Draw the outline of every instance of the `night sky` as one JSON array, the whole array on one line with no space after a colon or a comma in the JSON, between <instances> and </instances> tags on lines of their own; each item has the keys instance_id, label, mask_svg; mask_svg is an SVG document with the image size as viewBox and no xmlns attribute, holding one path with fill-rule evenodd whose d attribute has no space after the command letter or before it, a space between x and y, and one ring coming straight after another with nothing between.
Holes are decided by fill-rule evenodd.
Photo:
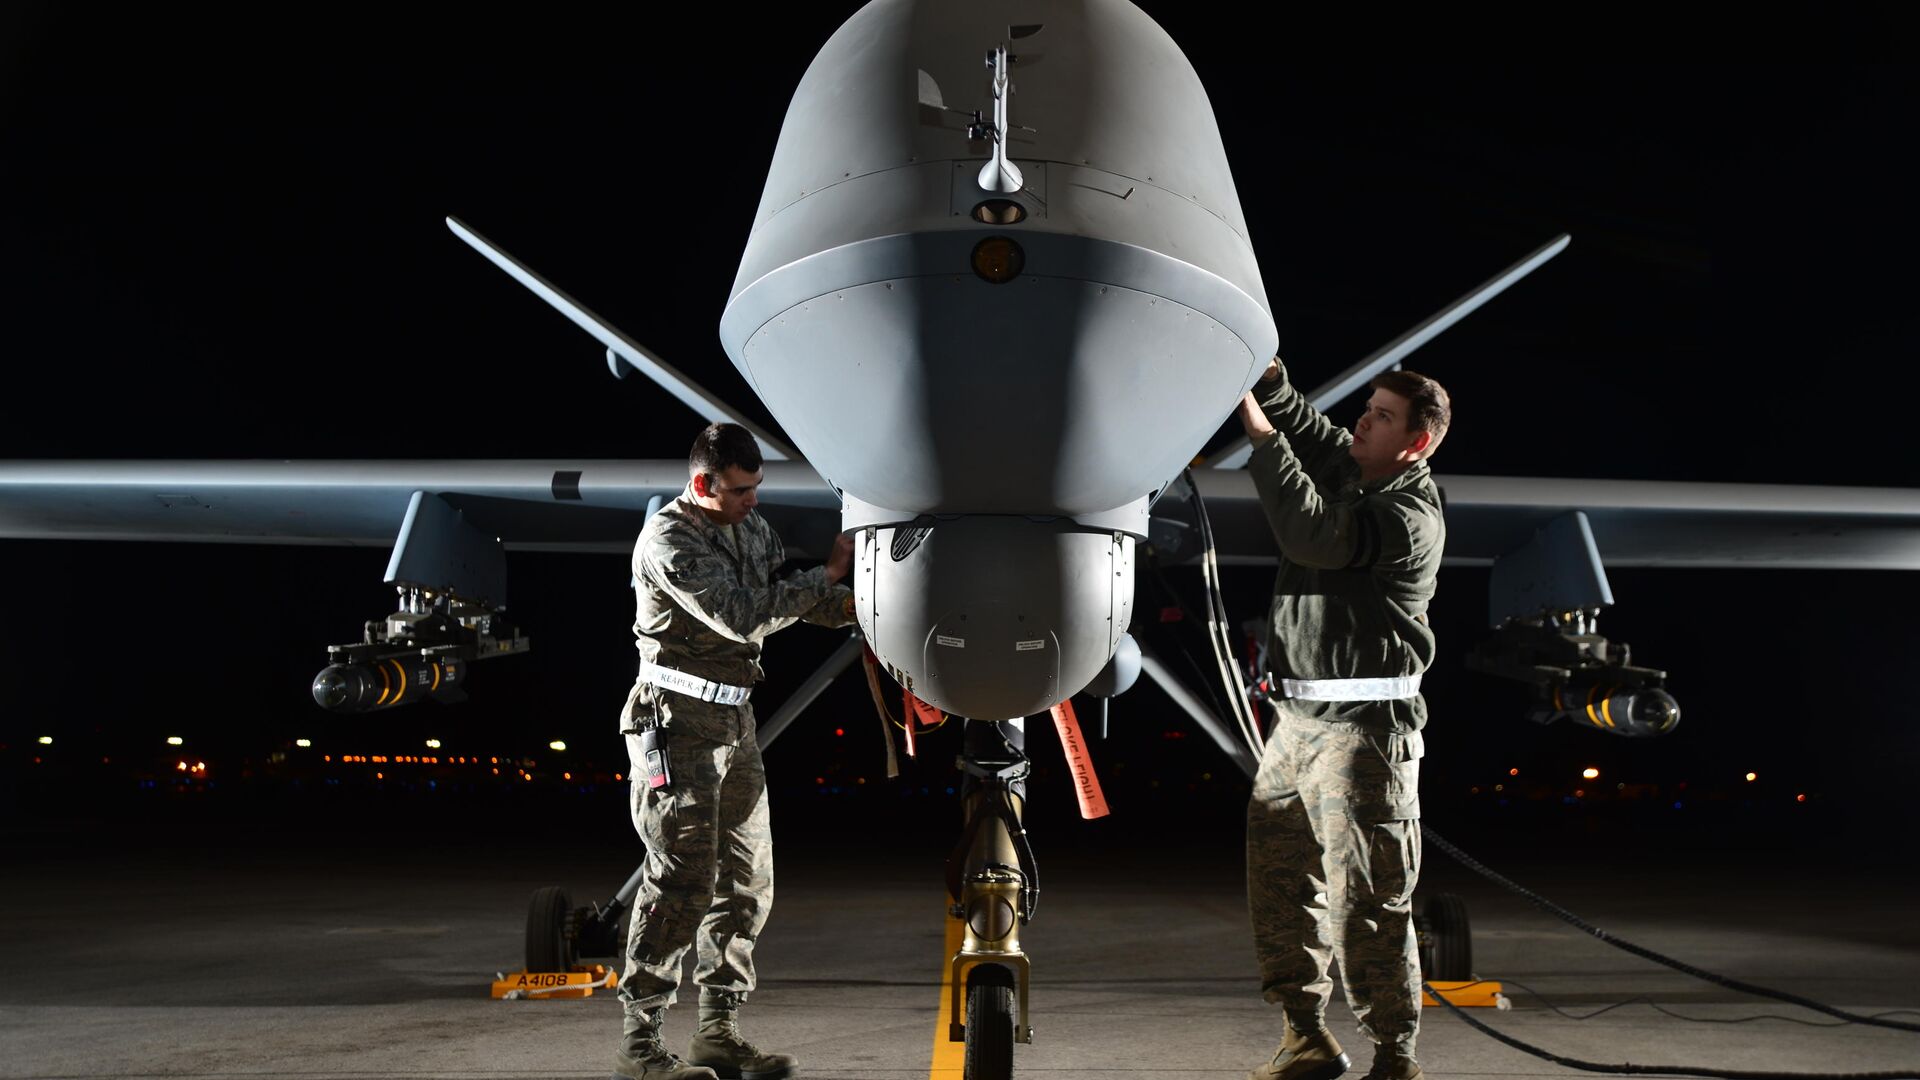
<instances>
[{"instance_id":1,"label":"night sky","mask_svg":"<svg viewBox=\"0 0 1920 1080\"><path fill-rule=\"evenodd\" d=\"M0 15L0 459L680 458L700 421L650 383L609 377L600 346L455 239L441 222L453 213L758 420L774 426L720 350L716 329L793 85L852 4L705 8L706 24L579 8L541 14L326 5L289 16L25 4ZM1878 7L1806 6L1726 24L1653 6L1525 7L1482 14L1225 17L1225 5L1143 4L1185 50L1211 94L1290 367L1304 384L1332 374L1563 230L1572 248L1408 361L1449 385L1458 410L1437 473L1910 487L1912 407L1903 388L1920 354L1913 302L1915 73L1912 17ZM209 753L254 758L298 735L377 752L431 735L514 751L565 738L581 758L616 759L613 719L631 677L631 596L620 556L513 555L511 605L536 651L474 674L475 702L340 719L312 707L306 685L333 645L392 608L381 551L0 541L0 740L12 771L41 733L96 748L149 744L181 726ZM1920 578L1898 573L1617 571L1603 632L1632 642L1637 662L1668 669L1686 720L1658 745L1523 724L1519 691L1463 671L1458 659L1484 621L1484 570L1448 569L1435 610L1443 658L1430 677L1430 799L1450 800L1514 762L1551 771L1589 758L1613 777L1706 787L1758 769L1776 800L1804 790L1833 805L1879 800L1920 748L1909 673ZM1223 804L1244 796L1224 764L1171 735L1185 723L1145 686L1115 703L1114 760ZM769 760L777 771L877 777L875 721L851 673ZM800 680L838 636L802 629L772 642L768 702ZM1231 574L1235 617L1257 615L1271 582L1264 570Z\"/></svg>"}]
</instances>

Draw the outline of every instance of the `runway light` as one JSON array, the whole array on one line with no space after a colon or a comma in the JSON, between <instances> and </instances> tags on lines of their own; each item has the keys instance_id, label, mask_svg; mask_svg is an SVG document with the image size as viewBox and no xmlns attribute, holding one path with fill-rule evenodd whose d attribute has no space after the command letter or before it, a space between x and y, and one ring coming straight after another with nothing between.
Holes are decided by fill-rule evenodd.
<instances>
[{"instance_id":1,"label":"runway light","mask_svg":"<svg viewBox=\"0 0 1920 1080\"><path fill-rule=\"evenodd\" d=\"M331 761L331 755L323 755L323 762L330 763Z\"/></svg>"},{"instance_id":2,"label":"runway light","mask_svg":"<svg viewBox=\"0 0 1920 1080\"><path fill-rule=\"evenodd\" d=\"M844 733L844 728L835 728L834 734L838 737L843 737L845 732Z\"/></svg>"},{"instance_id":3,"label":"runway light","mask_svg":"<svg viewBox=\"0 0 1920 1080\"><path fill-rule=\"evenodd\" d=\"M613 775L613 779L618 782L623 780L623 777L621 773L616 773Z\"/></svg>"},{"instance_id":4,"label":"runway light","mask_svg":"<svg viewBox=\"0 0 1920 1080\"><path fill-rule=\"evenodd\" d=\"M176 771L187 771L188 765L183 761L178 761L176 765Z\"/></svg>"},{"instance_id":5,"label":"runway light","mask_svg":"<svg viewBox=\"0 0 1920 1080\"><path fill-rule=\"evenodd\" d=\"M1510 776L1516 776L1519 774L1519 770L1516 768L1510 768L1508 772Z\"/></svg>"},{"instance_id":6,"label":"runway light","mask_svg":"<svg viewBox=\"0 0 1920 1080\"><path fill-rule=\"evenodd\" d=\"M178 736L169 736L166 741L171 746L182 746L184 741L182 737Z\"/></svg>"},{"instance_id":7,"label":"runway light","mask_svg":"<svg viewBox=\"0 0 1920 1080\"><path fill-rule=\"evenodd\" d=\"M1600 773L1597 768L1589 767L1582 771L1582 776L1587 779L1594 779L1599 777Z\"/></svg>"},{"instance_id":8,"label":"runway light","mask_svg":"<svg viewBox=\"0 0 1920 1080\"><path fill-rule=\"evenodd\" d=\"M37 739L40 745L51 745L54 739L50 736L42 736Z\"/></svg>"},{"instance_id":9,"label":"runway light","mask_svg":"<svg viewBox=\"0 0 1920 1080\"><path fill-rule=\"evenodd\" d=\"M570 781L572 778L570 772L563 772L563 779Z\"/></svg>"},{"instance_id":10,"label":"runway light","mask_svg":"<svg viewBox=\"0 0 1920 1080\"><path fill-rule=\"evenodd\" d=\"M556 751L564 751L568 748L563 741L556 740L549 743L549 748Z\"/></svg>"},{"instance_id":11,"label":"runway light","mask_svg":"<svg viewBox=\"0 0 1920 1080\"><path fill-rule=\"evenodd\" d=\"M442 744L440 740L436 739L426 739L425 744L428 748L435 749L441 748Z\"/></svg>"},{"instance_id":12,"label":"runway light","mask_svg":"<svg viewBox=\"0 0 1920 1080\"><path fill-rule=\"evenodd\" d=\"M384 772L376 772L376 779L384 779Z\"/></svg>"},{"instance_id":13,"label":"runway light","mask_svg":"<svg viewBox=\"0 0 1920 1080\"><path fill-rule=\"evenodd\" d=\"M1796 801L1802 803L1807 802L1807 796L1803 793L1796 795Z\"/></svg>"},{"instance_id":14,"label":"runway light","mask_svg":"<svg viewBox=\"0 0 1920 1080\"><path fill-rule=\"evenodd\" d=\"M295 740L295 746L302 748L310 748L312 745L311 739L301 738Z\"/></svg>"},{"instance_id":15,"label":"runway light","mask_svg":"<svg viewBox=\"0 0 1920 1080\"><path fill-rule=\"evenodd\" d=\"M1504 792L1504 784L1497 784L1493 787L1495 792Z\"/></svg>"},{"instance_id":16,"label":"runway light","mask_svg":"<svg viewBox=\"0 0 1920 1080\"><path fill-rule=\"evenodd\" d=\"M1753 782L1757 780L1757 774L1753 772L1749 772L1745 774L1746 781Z\"/></svg>"},{"instance_id":17,"label":"runway light","mask_svg":"<svg viewBox=\"0 0 1920 1080\"><path fill-rule=\"evenodd\" d=\"M490 763L496 765L500 762L497 756L490 759Z\"/></svg>"}]
</instances>

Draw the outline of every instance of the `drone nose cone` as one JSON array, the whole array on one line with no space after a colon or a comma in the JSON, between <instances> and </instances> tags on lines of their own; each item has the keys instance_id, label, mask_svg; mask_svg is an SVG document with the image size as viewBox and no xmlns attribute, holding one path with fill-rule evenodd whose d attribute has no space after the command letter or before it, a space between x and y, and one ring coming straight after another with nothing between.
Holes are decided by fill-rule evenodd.
<instances>
[{"instance_id":1,"label":"drone nose cone","mask_svg":"<svg viewBox=\"0 0 1920 1080\"><path fill-rule=\"evenodd\" d=\"M349 696L348 681L343 671L337 665L328 667L315 676L312 685L312 696L319 706L330 711L337 710L346 704Z\"/></svg>"},{"instance_id":2,"label":"drone nose cone","mask_svg":"<svg viewBox=\"0 0 1920 1080\"><path fill-rule=\"evenodd\" d=\"M1631 713L1633 725L1656 735L1664 735L1676 727L1680 719L1680 709L1676 700L1664 690L1650 689L1636 694Z\"/></svg>"}]
</instances>

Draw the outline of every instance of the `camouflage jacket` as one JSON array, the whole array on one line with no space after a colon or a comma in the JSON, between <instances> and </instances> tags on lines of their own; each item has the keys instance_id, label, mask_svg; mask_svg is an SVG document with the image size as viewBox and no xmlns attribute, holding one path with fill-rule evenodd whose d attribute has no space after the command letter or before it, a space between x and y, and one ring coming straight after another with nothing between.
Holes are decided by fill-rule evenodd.
<instances>
[{"instance_id":1,"label":"camouflage jacket","mask_svg":"<svg viewBox=\"0 0 1920 1080\"><path fill-rule=\"evenodd\" d=\"M1248 466L1281 553L1268 624L1268 664L1275 678L1320 679L1409 676L1425 671L1434 656L1435 639L1425 614L1434 591L1446 534L1440 498L1424 460L1393 476L1361 484L1358 464L1348 455L1352 434L1334 425L1291 385L1283 368L1277 383L1255 385L1256 398L1278 434L1256 445ZM1419 731L1427 719L1424 697L1393 701L1333 702L1291 700L1284 706L1289 713L1352 730L1379 733Z\"/></svg>"},{"instance_id":2,"label":"camouflage jacket","mask_svg":"<svg viewBox=\"0 0 1920 1080\"><path fill-rule=\"evenodd\" d=\"M785 559L784 546L770 525L756 511L731 530L710 521L689 490L652 516L637 539L632 562L637 611L634 629L640 659L729 685L751 686L764 676L759 660L764 637L799 620L833 628L852 624L851 593L845 586L827 583L824 566L775 576ZM750 704L732 706L708 702L636 680L620 719L623 732L654 722L705 739L731 745L756 736Z\"/></svg>"}]
</instances>

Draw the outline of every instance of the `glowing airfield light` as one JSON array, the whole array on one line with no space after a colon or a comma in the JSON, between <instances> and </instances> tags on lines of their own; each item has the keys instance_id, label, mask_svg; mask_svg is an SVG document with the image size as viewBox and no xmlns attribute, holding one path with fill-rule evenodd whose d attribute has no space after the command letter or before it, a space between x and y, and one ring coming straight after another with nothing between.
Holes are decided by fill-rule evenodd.
<instances>
[{"instance_id":1,"label":"glowing airfield light","mask_svg":"<svg viewBox=\"0 0 1920 1080\"><path fill-rule=\"evenodd\" d=\"M442 744L440 740L436 739L429 739L424 743L428 748L435 749L441 748Z\"/></svg>"},{"instance_id":2,"label":"glowing airfield light","mask_svg":"<svg viewBox=\"0 0 1920 1080\"><path fill-rule=\"evenodd\" d=\"M178 761L176 765L177 771L187 771L188 767L184 761Z\"/></svg>"},{"instance_id":3,"label":"glowing airfield light","mask_svg":"<svg viewBox=\"0 0 1920 1080\"><path fill-rule=\"evenodd\" d=\"M54 739L50 736L42 736L38 738L38 742L42 745L51 745Z\"/></svg>"},{"instance_id":4,"label":"glowing airfield light","mask_svg":"<svg viewBox=\"0 0 1920 1080\"><path fill-rule=\"evenodd\" d=\"M572 778L570 772L563 772L563 780L571 780Z\"/></svg>"},{"instance_id":5,"label":"glowing airfield light","mask_svg":"<svg viewBox=\"0 0 1920 1080\"><path fill-rule=\"evenodd\" d=\"M615 773L613 777L615 781L619 781L623 780L623 776L619 773Z\"/></svg>"},{"instance_id":6,"label":"glowing airfield light","mask_svg":"<svg viewBox=\"0 0 1920 1080\"><path fill-rule=\"evenodd\" d=\"M1510 776L1516 776L1519 774L1519 770L1516 768L1510 768L1508 772Z\"/></svg>"},{"instance_id":7,"label":"glowing airfield light","mask_svg":"<svg viewBox=\"0 0 1920 1080\"><path fill-rule=\"evenodd\" d=\"M184 741L182 737L178 736L171 736L166 739L168 745L173 746L182 746Z\"/></svg>"},{"instance_id":8,"label":"glowing airfield light","mask_svg":"<svg viewBox=\"0 0 1920 1080\"><path fill-rule=\"evenodd\" d=\"M557 740L549 743L550 749L557 751L565 751L567 748L566 744L562 741Z\"/></svg>"},{"instance_id":9,"label":"glowing airfield light","mask_svg":"<svg viewBox=\"0 0 1920 1080\"><path fill-rule=\"evenodd\" d=\"M1803 803L1807 801L1807 796L1803 793L1796 795L1796 801Z\"/></svg>"},{"instance_id":10,"label":"glowing airfield light","mask_svg":"<svg viewBox=\"0 0 1920 1080\"><path fill-rule=\"evenodd\" d=\"M311 739L301 738L295 740L295 746L302 748L310 748L312 745Z\"/></svg>"},{"instance_id":11,"label":"glowing airfield light","mask_svg":"<svg viewBox=\"0 0 1920 1080\"><path fill-rule=\"evenodd\" d=\"M1582 771L1582 776L1587 779L1596 779L1600 774L1598 768L1589 767Z\"/></svg>"},{"instance_id":12,"label":"glowing airfield light","mask_svg":"<svg viewBox=\"0 0 1920 1080\"><path fill-rule=\"evenodd\" d=\"M1745 774L1745 779L1749 782L1753 782L1757 780L1757 774L1753 772L1749 772Z\"/></svg>"}]
</instances>

